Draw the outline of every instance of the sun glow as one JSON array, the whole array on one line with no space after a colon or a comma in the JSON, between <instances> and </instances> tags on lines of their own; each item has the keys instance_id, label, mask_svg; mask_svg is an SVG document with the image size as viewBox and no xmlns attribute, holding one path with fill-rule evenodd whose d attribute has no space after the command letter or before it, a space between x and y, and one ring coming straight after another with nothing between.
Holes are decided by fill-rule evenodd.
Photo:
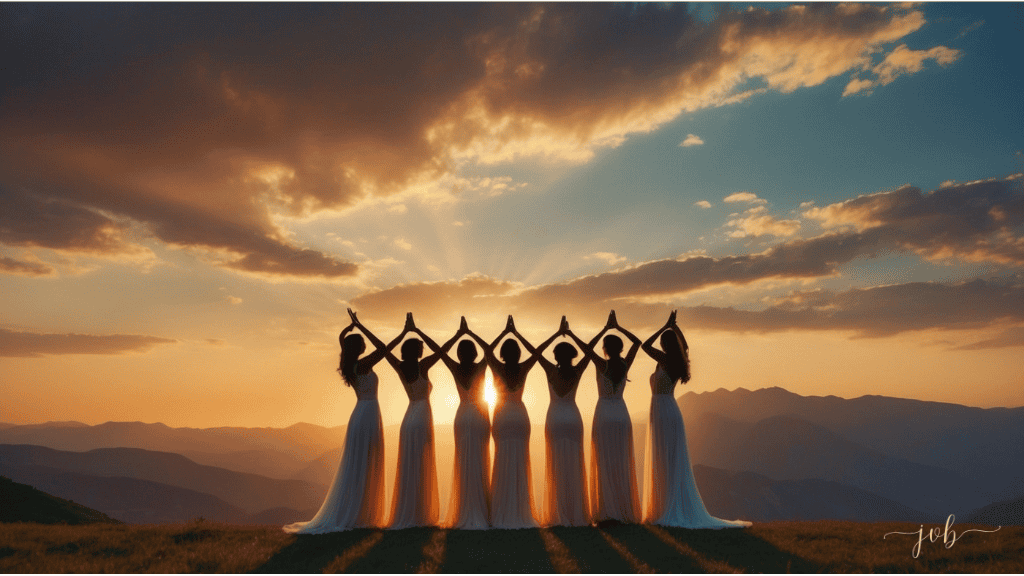
<instances>
[{"instance_id":1,"label":"sun glow","mask_svg":"<svg viewBox=\"0 0 1024 576\"><path fill-rule=\"evenodd\" d=\"M493 413L497 397L496 391L493 380L492 374L488 371L485 376L484 397L485 401L488 406L490 411Z\"/></svg>"}]
</instances>

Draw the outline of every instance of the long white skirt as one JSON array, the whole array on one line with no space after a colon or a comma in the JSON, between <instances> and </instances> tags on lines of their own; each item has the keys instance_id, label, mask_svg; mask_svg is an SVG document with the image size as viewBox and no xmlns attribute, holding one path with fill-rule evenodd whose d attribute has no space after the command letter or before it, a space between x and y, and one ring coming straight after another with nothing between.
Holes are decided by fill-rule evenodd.
<instances>
[{"instance_id":1,"label":"long white skirt","mask_svg":"<svg viewBox=\"0 0 1024 576\"><path fill-rule=\"evenodd\" d=\"M707 512L697 489L688 454L684 425L680 410L671 394L653 394L651 403L647 436L644 493L644 521L648 523L685 528L722 528L750 526L751 522L723 520L712 516Z\"/></svg>"},{"instance_id":2,"label":"long white skirt","mask_svg":"<svg viewBox=\"0 0 1024 576\"><path fill-rule=\"evenodd\" d=\"M489 525L490 511L489 478L491 425L485 407L476 405L471 402L461 402L454 420L455 453L450 505L444 525L448 527L462 529L487 529Z\"/></svg>"},{"instance_id":3,"label":"long white skirt","mask_svg":"<svg viewBox=\"0 0 1024 576\"><path fill-rule=\"evenodd\" d=\"M358 401L348 422L342 459L337 472L321 508L311 521L294 523L283 527L285 532L307 534L319 534L365 527L381 527L384 523L384 447L381 414L378 401L374 399Z\"/></svg>"},{"instance_id":4,"label":"long white skirt","mask_svg":"<svg viewBox=\"0 0 1024 576\"><path fill-rule=\"evenodd\" d=\"M590 524L586 477L583 450L583 423L578 407L572 402L551 401L547 412L545 428L546 452L546 473L545 477L546 493L544 509L544 524L554 526L586 526Z\"/></svg>"},{"instance_id":5,"label":"long white skirt","mask_svg":"<svg viewBox=\"0 0 1024 576\"><path fill-rule=\"evenodd\" d=\"M524 404L520 401L507 401L496 408L491 430L495 441L495 454L492 477L492 494L491 524L493 528L532 528L538 526L534 516L531 486L530 457L529 453L530 421Z\"/></svg>"},{"instance_id":6,"label":"long white skirt","mask_svg":"<svg viewBox=\"0 0 1024 576\"><path fill-rule=\"evenodd\" d=\"M632 425L625 403L621 398L599 398L595 410L592 431L591 499L594 521L613 520L630 523L639 523L640 509L635 469Z\"/></svg>"},{"instance_id":7,"label":"long white skirt","mask_svg":"<svg viewBox=\"0 0 1024 576\"><path fill-rule=\"evenodd\" d=\"M390 528L395 529L419 526L434 526L438 524L439 510L439 502L436 470L432 413L429 401L425 399L410 402L400 428L398 460Z\"/></svg>"}]
</instances>

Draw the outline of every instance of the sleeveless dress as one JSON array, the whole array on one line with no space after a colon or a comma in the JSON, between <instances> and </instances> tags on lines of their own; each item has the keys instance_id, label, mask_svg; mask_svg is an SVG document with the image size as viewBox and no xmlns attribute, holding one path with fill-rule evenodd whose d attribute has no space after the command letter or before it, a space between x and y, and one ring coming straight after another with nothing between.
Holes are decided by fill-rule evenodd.
<instances>
[{"instance_id":1,"label":"sleeveless dress","mask_svg":"<svg viewBox=\"0 0 1024 576\"><path fill-rule=\"evenodd\" d=\"M348 422L341 463L330 488L320 509L311 521L294 523L283 527L285 532L304 534L319 534L366 527L380 527L384 525L384 446L381 414L377 396L378 376L372 371L365 374L357 374L353 387L358 399Z\"/></svg>"},{"instance_id":2,"label":"sleeveless dress","mask_svg":"<svg viewBox=\"0 0 1024 576\"><path fill-rule=\"evenodd\" d=\"M483 378L468 390L456 384L460 397L460 404L454 420L455 447L451 497L445 526L460 529L485 529L489 528L490 510L489 477L491 425L486 404L483 397Z\"/></svg>"},{"instance_id":3,"label":"sleeveless dress","mask_svg":"<svg viewBox=\"0 0 1024 576\"><path fill-rule=\"evenodd\" d=\"M597 377L599 396L594 415L592 431L591 501L594 521L613 520L630 523L639 523L640 509L634 461L633 431L629 414L622 396L625 382L621 383L616 390L609 378L599 371Z\"/></svg>"},{"instance_id":4,"label":"sleeveless dress","mask_svg":"<svg viewBox=\"0 0 1024 576\"><path fill-rule=\"evenodd\" d=\"M545 426L546 454L546 476L545 480L546 494L544 505L544 521L545 525L578 526L589 526L590 522L583 448L583 421L575 400L578 384L563 396L559 396L550 378L548 383L550 399Z\"/></svg>"},{"instance_id":5,"label":"sleeveless dress","mask_svg":"<svg viewBox=\"0 0 1024 576\"><path fill-rule=\"evenodd\" d=\"M533 510L529 446L531 427L526 408L522 400L523 387L511 392L502 384L498 384L498 403L495 410L492 426L495 448L491 489L491 524L493 528L531 528L538 527Z\"/></svg>"},{"instance_id":6,"label":"sleeveless dress","mask_svg":"<svg viewBox=\"0 0 1024 576\"><path fill-rule=\"evenodd\" d=\"M675 382L659 364L650 378L652 395L646 444L646 457L644 493L644 522L668 526L688 528L721 528L750 526L751 522L723 520L712 516L707 512L697 489L688 454L685 431L681 412L674 397Z\"/></svg>"},{"instance_id":7,"label":"sleeveless dress","mask_svg":"<svg viewBox=\"0 0 1024 576\"><path fill-rule=\"evenodd\" d=\"M397 529L419 526L434 526L438 524L439 510L439 501L434 448L434 432L429 395L432 389L430 381L419 375L416 381L405 386L410 402L400 427L398 459L390 528Z\"/></svg>"}]
</instances>

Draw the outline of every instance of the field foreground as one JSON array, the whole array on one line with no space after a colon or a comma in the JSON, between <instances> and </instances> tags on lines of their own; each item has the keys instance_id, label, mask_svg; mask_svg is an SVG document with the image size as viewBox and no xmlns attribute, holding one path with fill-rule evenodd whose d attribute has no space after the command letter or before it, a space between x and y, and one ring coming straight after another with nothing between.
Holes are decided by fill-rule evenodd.
<instances>
[{"instance_id":1,"label":"field foreground","mask_svg":"<svg viewBox=\"0 0 1024 576\"><path fill-rule=\"evenodd\" d=\"M967 528L993 529L987 526L952 526L958 538L948 550L942 544L941 527L926 526L918 559L911 557L920 525L903 523L862 523L833 521L760 523L745 529L715 531L624 525L595 528L467 531L424 528L395 531L361 530L318 536L285 535L278 526L233 526L199 521L181 525L45 525L30 523L0 524L0 572L146 572L169 573L208 572L306 573L311 572L617 572L986 572L1021 573L1024 569L1024 526L1008 526L994 533L962 533ZM928 529L934 528L939 541L929 542ZM882 536L895 531L915 534Z\"/></svg>"}]
</instances>

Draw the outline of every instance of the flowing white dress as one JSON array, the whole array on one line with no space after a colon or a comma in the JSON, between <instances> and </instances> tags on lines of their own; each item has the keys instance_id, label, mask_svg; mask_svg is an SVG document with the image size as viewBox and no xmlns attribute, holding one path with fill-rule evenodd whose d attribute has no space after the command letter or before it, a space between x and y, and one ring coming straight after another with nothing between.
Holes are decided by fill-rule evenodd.
<instances>
[{"instance_id":1,"label":"flowing white dress","mask_svg":"<svg viewBox=\"0 0 1024 576\"><path fill-rule=\"evenodd\" d=\"M546 451L546 474L545 481L546 495L544 505L544 524L554 526L590 526L590 519L583 449L583 421L575 400L578 384L564 395L560 397L549 378L550 402L546 417L545 429Z\"/></svg>"},{"instance_id":2,"label":"flowing white dress","mask_svg":"<svg viewBox=\"0 0 1024 576\"><path fill-rule=\"evenodd\" d=\"M417 380L405 386L410 402L400 427L398 459L390 528L397 529L419 526L434 526L438 524L439 510L439 501L435 457L432 412L429 400L432 384L420 374Z\"/></svg>"},{"instance_id":3,"label":"flowing white dress","mask_svg":"<svg viewBox=\"0 0 1024 576\"><path fill-rule=\"evenodd\" d=\"M377 397L378 376L372 371L365 374L357 375L353 387L357 396L357 402L348 422L342 459L331 486L319 511L311 521L294 523L283 527L284 532L306 534L319 534L365 527L381 527L384 523L384 446L381 414Z\"/></svg>"},{"instance_id":4,"label":"flowing white dress","mask_svg":"<svg viewBox=\"0 0 1024 576\"><path fill-rule=\"evenodd\" d=\"M599 397L595 410L592 431L591 498L593 521L614 520L630 523L639 523L640 509L634 460L633 434L630 416L623 398L624 382L615 387L606 375L598 371L597 378Z\"/></svg>"},{"instance_id":5,"label":"flowing white dress","mask_svg":"<svg viewBox=\"0 0 1024 576\"><path fill-rule=\"evenodd\" d=\"M492 431L495 443L495 453L491 483L491 524L493 528L533 528L539 526L535 519L532 494L529 446L531 427L526 408L522 400L523 386L514 391L507 390L505 386L498 384L498 401L493 418Z\"/></svg>"},{"instance_id":6,"label":"flowing white dress","mask_svg":"<svg viewBox=\"0 0 1024 576\"><path fill-rule=\"evenodd\" d=\"M489 478L491 426L485 401L483 397L483 379L467 390L456 384L460 397L460 404L454 420L455 453L450 504L444 526L459 529L485 529L489 528L490 510Z\"/></svg>"},{"instance_id":7,"label":"flowing white dress","mask_svg":"<svg viewBox=\"0 0 1024 576\"><path fill-rule=\"evenodd\" d=\"M725 528L750 526L751 522L723 520L710 515L707 511L697 489L688 454L685 431L681 412L674 397L675 382L659 364L650 378L652 396L645 452L646 458L644 492L644 522L667 526L690 528Z\"/></svg>"}]
</instances>

